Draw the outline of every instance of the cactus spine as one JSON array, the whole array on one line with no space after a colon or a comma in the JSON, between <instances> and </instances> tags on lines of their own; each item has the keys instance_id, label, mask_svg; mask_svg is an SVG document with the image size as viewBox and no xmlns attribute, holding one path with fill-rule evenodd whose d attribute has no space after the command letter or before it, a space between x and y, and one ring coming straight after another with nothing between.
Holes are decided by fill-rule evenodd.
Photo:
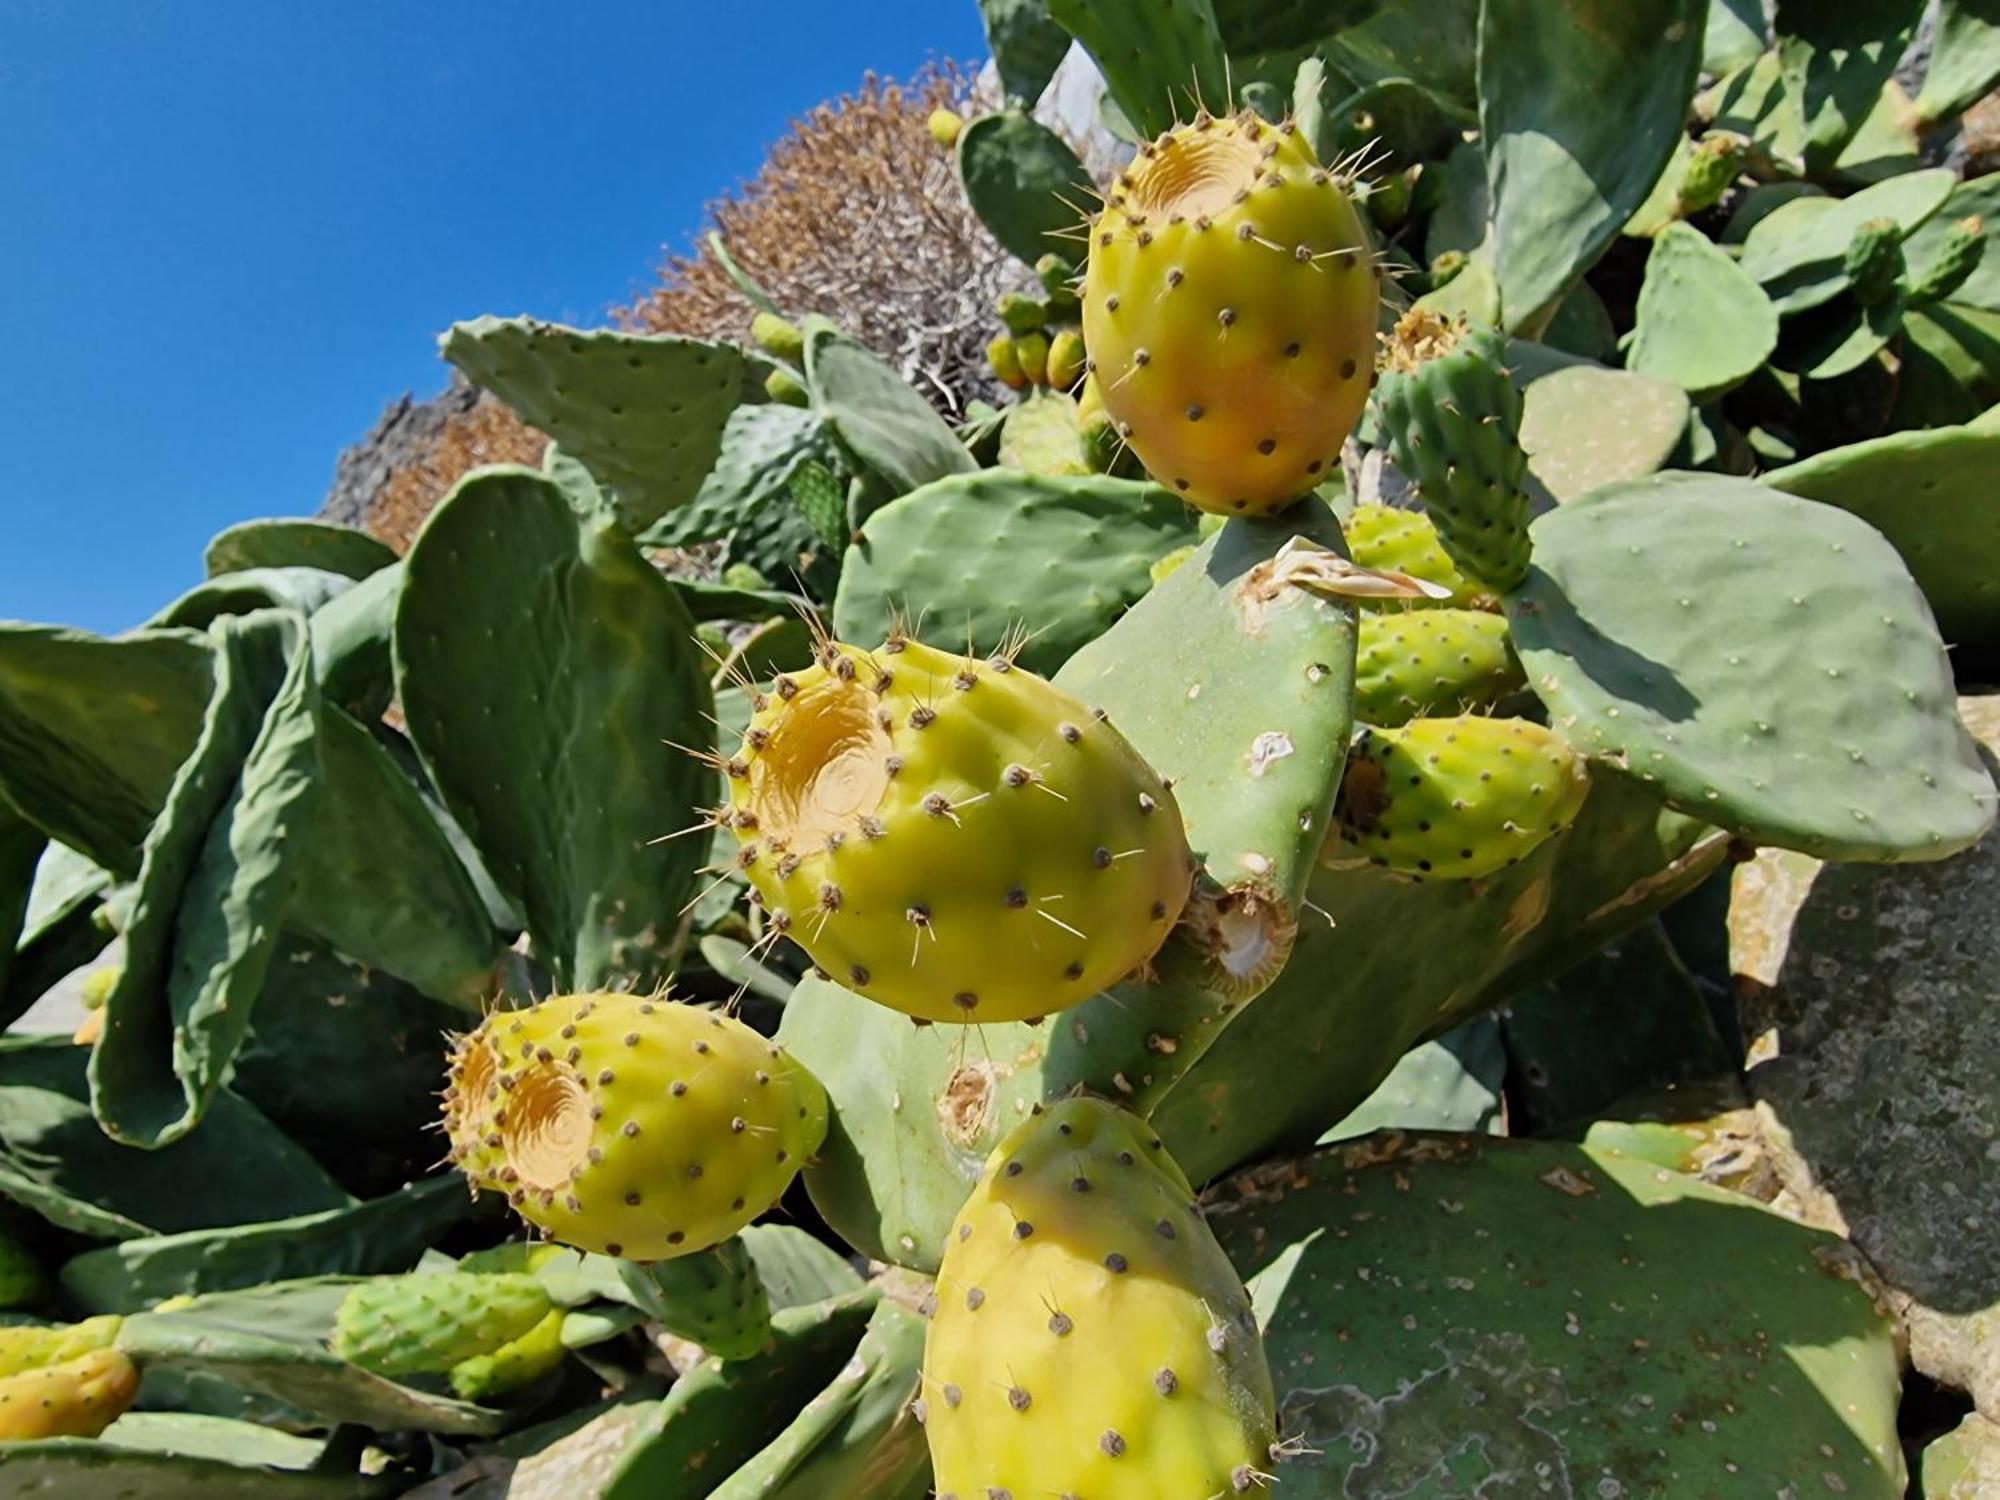
<instances>
[{"instance_id":1,"label":"cactus spine","mask_svg":"<svg viewBox=\"0 0 2000 1500\"><path fill-rule=\"evenodd\" d=\"M1341 443L1360 415L1370 386L1380 285L1370 238L1347 192L1292 125L1269 125L1248 111L1224 121L1202 116L1144 145L1092 227L1084 296L1084 335L1105 403L1119 431L1153 476L1203 510L1264 515L1284 508L1336 470Z\"/></svg>"}]
</instances>

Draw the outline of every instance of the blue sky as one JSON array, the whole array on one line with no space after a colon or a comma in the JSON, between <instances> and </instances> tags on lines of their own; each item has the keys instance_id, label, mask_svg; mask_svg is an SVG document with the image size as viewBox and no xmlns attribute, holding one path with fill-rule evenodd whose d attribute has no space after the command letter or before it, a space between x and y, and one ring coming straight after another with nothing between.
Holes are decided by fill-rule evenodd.
<instances>
[{"instance_id":1,"label":"blue sky","mask_svg":"<svg viewBox=\"0 0 2000 1500\"><path fill-rule=\"evenodd\" d=\"M199 577L202 543L229 522L253 516L311 513L328 487L337 450L363 434L394 395L443 384L433 338L450 320L486 311L590 322L646 285L664 246L687 246L706 200L751 173L792 115L858 83L865 68L905 75L934 55L973 59L983 50L974 0L855 0L542 4L255 0L9 0L0 7L0 398L0 615L112 631L134 624Z\"/></svg>"}]
</instances>

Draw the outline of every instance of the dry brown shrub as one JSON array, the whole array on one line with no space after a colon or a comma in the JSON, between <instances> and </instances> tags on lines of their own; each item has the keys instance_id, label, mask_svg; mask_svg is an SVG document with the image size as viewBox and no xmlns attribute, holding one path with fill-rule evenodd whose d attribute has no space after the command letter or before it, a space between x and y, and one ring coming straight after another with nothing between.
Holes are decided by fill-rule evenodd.
<instances>
[{"instance_id":1,"label":"dry brown shrub","mask_svg":"<svg viewBox=\"0 0 2000 1500\"><path fill-rule=\"evenodd\" d=\"M407 549L429 514L466 473L485 465L511 463L540 466L548 443L547 436L523 423L508 406L483 393L468 409L447 418L435 436L411 462L397 469L369 501L363 521L364 528L400 553Z\"/></svg>"},{"instance_id":2,"label":"dry brown shrub","mask_svg":"<svg viewBox=\"0 0 2000 1500\"><path fill-rule=\"evenodd\" d=\"M984 346L997 327L992 309L999 294L1026 279L968 208L948 151L939 148L926 129L927 116L939 106L965 109L974 92L972 75L954 64L938 62L902 84L867 75L858 91L812 109L773 147L758 175L708 210L730 253L791 318L819 312L884 355L948 414L969 395L989 393ZM656 289L619 315L622 323L645 331L742 340L754 310L711 254L669 254Z\"/></svg>"}]
</instances>

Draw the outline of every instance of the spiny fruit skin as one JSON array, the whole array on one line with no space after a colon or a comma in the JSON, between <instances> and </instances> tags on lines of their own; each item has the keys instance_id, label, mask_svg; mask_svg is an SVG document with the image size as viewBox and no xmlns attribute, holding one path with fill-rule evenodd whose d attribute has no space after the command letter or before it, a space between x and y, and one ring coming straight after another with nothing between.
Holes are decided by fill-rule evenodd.
<instances>
[{"instance_id":1,"label":"spiny fruit skin","mask_svg":"<svg viewBox=\"0 0 2000 1500\"><path fill-rule=\"evenodd\" d=\"M1719 202L1738 174L1748 142L1744 137L1730 132L1718 131L1706 135L1692 148L1675 197L1678 216L1685 218L1707 210Z\"/></svg>"},{"instance_id":2,"label":"spiny fruit skin","mask_svg":"<svg viewBox=\"0 0 2000 1500\"><path fill-rule=\"evenodd\" d=\"M1081 1097L1042 1109L1002 1140L952 1228L937 1281L937 1310L927 1335L921 1400L939 1500L1070 1495L1096 1500L1206 1500L1246 1493L1266 1482L1275 1431L1273 1390L1249 1296L1203 1219L1185 1177L1145 1122L1104 1102Z\"/></svg>"},{"instance_id":3,"label":"spiny fruit skin","mask_svg":"<svg viewBox=\"0 0 2000 1500\"><path fill-rule=\"evenodd\" d=\"M130 1406L138 1391L139 1371L130 1359L116 1350L98 1349L60 1364L0 1378L0 1442L25 1441L59 1437L95 1438Z\"/></svg>"},{"instance_id":4,"label":"spiny fruit skin","mask_svg":"<svg viewBox=\"0 0 2000 1500\"><path fill-rule=\"evenodd\" d=\"M1397 466L1412 482L1436 528L1439 543L1460 571L1506 592L1526 577L1530 553L1525 451L1519 441L1522 399L1505 370L1505 338L1494 329L1453 329L1418 310L1399 323L1390 367L1383 375L1377 399L1377 416Z\"/></svg>"},{"instance_id":5,"label":"spiny fruit skin","mask_svg":"<svg viewBox=\"0 0 2000 1500\"><path fill-rule=\"evenodd\" d=\"M724 1240L775 1204L824 1137L828 1112L823 1088L789 1054L740 1022L709 1010L636 994L557 995L529 1009L491 1014L464 1044L446 1093L444 1114L454 1159L476 1186L504 1192L519 1214L563 1244L642 1262L696 1253Z\"/></svg>"},{"instance_id":6,"label":"spiny fruit skin","mask_svg":"<svg viewBox=\"0 0 2000 1500\"><path fill-rule=\"evenodd\" d=\"M1356 602L1362 610L1386 612L1443 608L1486 609L1498 603L1490 589L1461 572L1439 541L1435 524L1423 513L1377 504L1357 505L1343 529L1353 561L1366 568L1404 573L1451 590L1448 600L1364 598Z\"/></svg>"},{"instance_id":7,"label":"spiny fruit skin","mask_svg":"<svg viewBox=\"0 0 2000 1500\"><path fill-rule=\"evenodd\" d=\"M1083 373L1085 358L1084 347L1081 335L1075 328L1065 328L1057 331L1050 340L1046 364L1047 383L1056 390L1067 391L1074 387Z\"/></svg>"},{"instance_id":8,"label":"spiny fruit skin","mask_svg":"<svg viewBox=\"0 0 2000 1500\"><path fill-rule=\"evenodd\" d=\"M1439 712L1454 714L1493 706L1524 686L1525 676L1512 650L1505 616L1476 610L1434 609L1396 613L1362 612L1359 624L1354 698L1356 717L1366 724L1389 728Z\"/></svg>"},{"instance_id":9,"label":"spiny fruit skin","mask_svg":"<svg viewBox=\"0 0 2000 1500\"><path fill-rule=\"evenodd\" d=\"M1906 268L1901 247L1902 227L1892 218L1880 217L1865 221L1857 227L1845 251L1843 269L1856 299L1864 306L1872 306L1885 300L1893 293Z\"/></svg>"},{"instance_id":10,"label":"spiny fruit skin","mask_svg":"<svg viewBox=\"0 0 2000 1500\"><path fill-rule=\"evenodd\" d=\"M921 1020L971 1023L1034 1018L1071 1007L1144 966L1166 938L1188 898L1194 868L1176 804L1166 785L1110 723L1003 655L980 661L897 636L873 652L826 640L812 669L776 679L772 691L755 697L752 724L738 753L726 763L731 800L720 816L739 839L738 858L773 928L801 944L824 972L854 991Z\"/></svg>"},{"instance_id":11,"label":"spiny fruit skin","mask_svg":"<svg viewBox=\"0 0 2000 1500\"><path fill-rule=\"evenodd\" d=\"M63 1363L94 1351L109 1348L123 1323L122 1316L108 1314L90 1318L73 1325L9 1327L0 1328L0 1378Z\"/></svg>"},{"instance_id":12,"label":"spiny fruit skin","mask_svg":"<svg viewBox=\"0 0 2000 1500\"><path fill-rule=\"evenodd\" d=\"M1575 820L1589 788L1584 760L1545 727L1523 720L1460 716L1414 720L1402 727L1360 731L1351 752L1336 809L1339 830L1376 864L1421 878L1474 879L1489 875L1520 859Z\"/></svg>"},{"instance_id":13,"label":"spiny fruit skin","mask_svg":"<svg viewBox=\"0 0 2000 1500\"><path fill-rule=\"evenodd\" d=\"M547 1315L553 1306L540 1280L529 1274L482 1274L458 1272L378 1277L352 1287L339 1304L329 1347L337 1357L370 1371L392 1377L424 1373L442 1373L465 1360L495 1351L526 1333Z\"/></svg>"},{"instance_id":14,"label":"spiny fruit skin","mask_svg":"<svg viewBox=\"0 0 2000 1500\"><path fill-rule=\"evenodd\" d=\"M488 1353L476 1355L451 1366L448 1377L454 1393L464 1400L481 1401L509 1395L533 1383L560 1365L566 1353L561 1337L565 1313L553 1308L524 1333Z\"/></svg>"},{"instance_id":15,"label":"spiny fruit skin","mask_svg":"<svg viewBox=\"0 0 2000 1500\"><path fill-rule=\"evenodd\" d=\"M741 1237L728 1240L702 1254L660 1263L645 1271L659 1289L658 1320L667 1332L701 1345L707 1352L724 1360L747 1359L764 1350L771 1336L771 1312L768 1292Z\"/></svg>"},{"instance_id":16,"label":"spiny fruit skin","mask_svg":"<svg viewBox=\"0 0 2000 1500\"><path fill-rule=\"evenodd\" d=\"M1149 473L1202 510L1267 515L1290 505L1336 470L1341 445L1367 403L1381 284L1367 230L1348 194L1292 125L1270 125L1248 111L1223 121L1202 116L1142 147L1092 227L1083 301L1084 335L1107 409Z\"/></svg>"},{"instance_id":17,"label":"spiny fruit skin","mask_svg":"<svg viewBox=\"0 0 2000 1500\"><path fill-rule=\"evenodd\" d=\"M1905 305L1922 308L1943 300L1959 288L1980 265L1987 247L1982 219L1975 214L1955 222L1947 228L1935 255L1922 272L1909 278L1904 294Z\"/></svg>"}]
</instances>

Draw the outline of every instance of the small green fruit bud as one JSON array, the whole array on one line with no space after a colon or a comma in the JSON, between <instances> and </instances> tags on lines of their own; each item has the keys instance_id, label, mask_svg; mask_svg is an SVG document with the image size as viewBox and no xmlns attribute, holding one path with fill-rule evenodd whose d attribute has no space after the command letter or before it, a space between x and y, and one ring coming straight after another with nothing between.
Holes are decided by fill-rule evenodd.
<instances>
[{"instance_id":1,"label":"small green fruit bud","mask_svg":"<svg viewBox=\"0 0 2000 1500\"><path fill-rule=\"evenodd\" d=\"M811 404L808 390L790 371L780 368L772 371L765 379L764 388L771 400L778 403L803 408Z\"/></svg>"},{"instance_id":2,"label":"small green fruit bud","mask_svg":"<svg viewBox=\"0 0 2000 1500\"><path fill-rule=\"evenodd\" d=\"M990 367L997 378L1010 389L1019 390L1029 384L1021 369L1014 340L1003 333L989 342L987 353Z\"/></svg>"},{"instance_id":3,"label":"small green fruit bud","mask_svg":"<svg viewBox=\"0 0 2000 1500\"><path fill-rule=\"evenodd\" d=\"M1926 306L1943 300L1959 289L1980 265L1987 248L1983 220L1975 214L1950 225L1930 262L1908 279L1904 288L1905 302L1911 306Z\"/></svg>"},{"instance_id":4,"label":"small green fruit bud","mask_svg":"<svg viewBox=\"0 0 2000 1500\"><path fill-rule=\"evenodd\" d=\"M1054 389L1065 391L1072 389L1084 372L1085 354L1083 341L1079 330L1075 328L1063 328L1049 342L1046 371L1048 384Z\"/></svg>"},{"instance_id":5,"label":"small green fruit bud","mask_svg":"<svg viewBox=\"0 0 2000 1500\"><path fill-rule=\"evenodd\" d=\"M1028 384L1038 385L1047 383L1050 342L1045 335L1037 332L1024 335L1014 340L1015 356L1022 376Z\"/></svg>"},{"instance_id":6,"label":"small green fruit bud","mask_svg":"<svg viewBox=\"0 0 2000 1500\"><path fill-rule=\"evenodd\" d=\"M753 319L751 329L752 338L757 345L771 355L795 364L801 361L803 354L803 335L797 327L783 318L773 314L760 312Z\"/></svg>"},{"instance_id":7,"label":"small green fruit bud","mask_svg":"<svg viewBox=\"0 0 2000 1500\"><path fill-rule=\"evenodd\" d=\"M1048 309L1046 304L1023 293L1012 292L1001 295L996 304L997 311L1010 332L1019 335L1040 332L1048 323Z\"/></svg>"}]
</instances>

